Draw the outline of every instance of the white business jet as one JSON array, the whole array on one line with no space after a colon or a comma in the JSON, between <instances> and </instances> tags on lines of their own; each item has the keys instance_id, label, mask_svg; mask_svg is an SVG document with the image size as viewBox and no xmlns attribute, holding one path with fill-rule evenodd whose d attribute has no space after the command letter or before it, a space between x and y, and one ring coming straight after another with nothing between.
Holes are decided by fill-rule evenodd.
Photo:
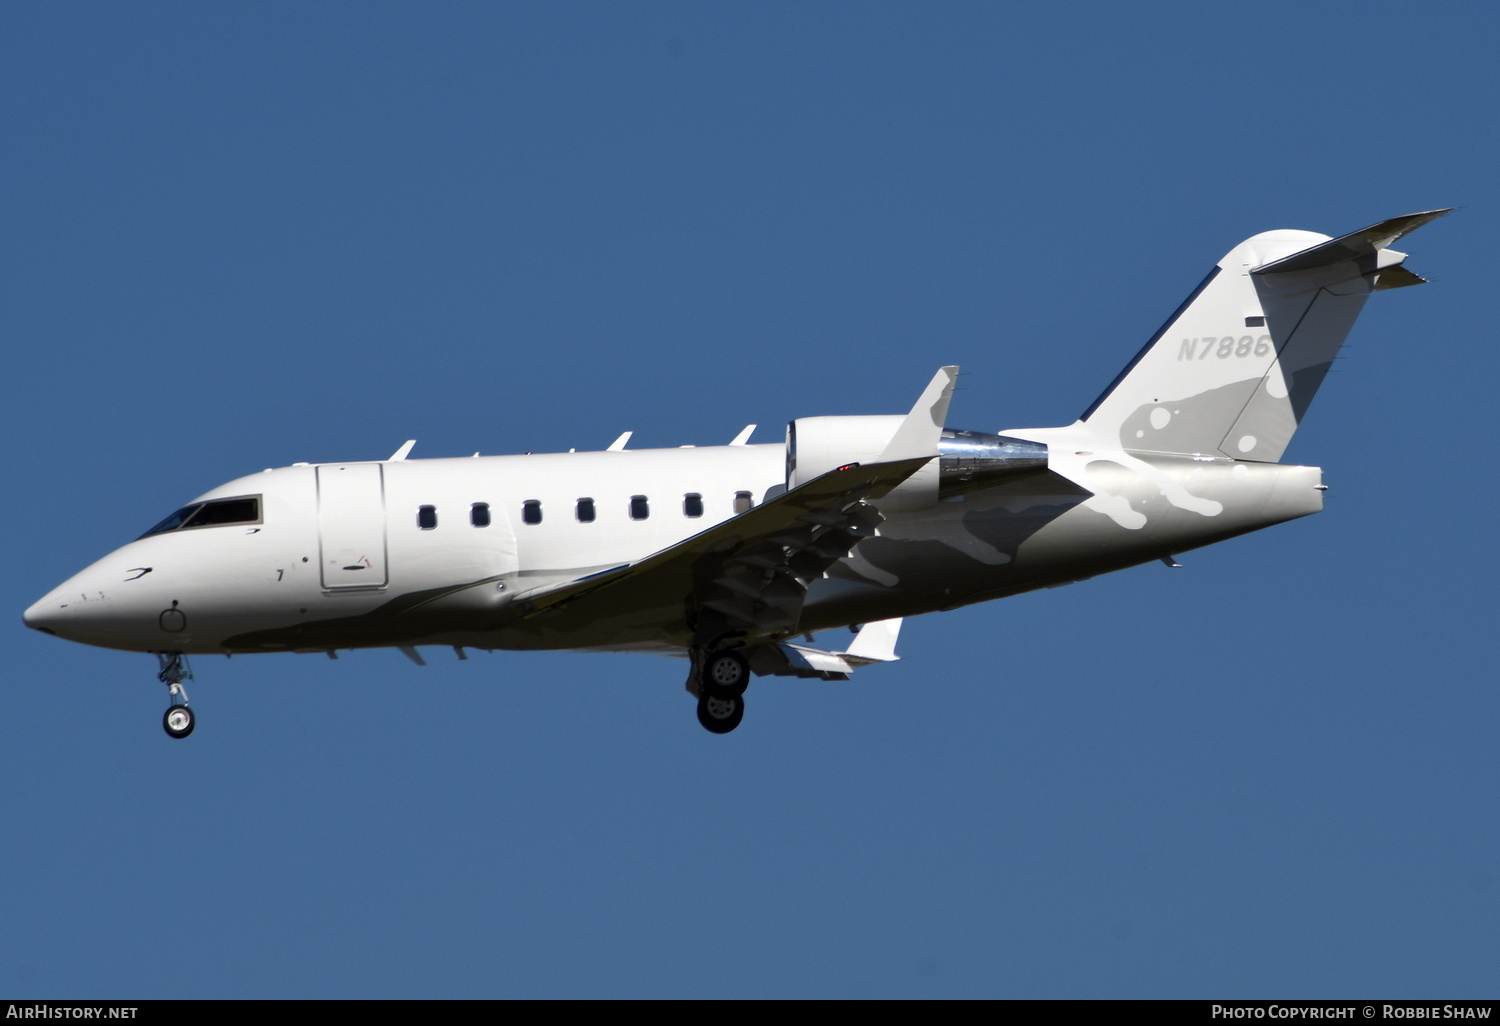
<instances>
[{"instance_id":1,"label":"white business jet","mask_svg":"<svg viewBox=\"0 0 1500 1026\"><path fill-rule=\"evenodd\" d=\"M243 477L209 491L51 591L23 614L27 626L68 640L155 655L170 698L163 725L173 738L192 733L187 656L394 647L420 664L419 645L471 649L554 649L652 652L686 657L699 720L710 732L728 733L740 723L751 674L843 680L862 666L893 660L902 618L1063 584L1183 552L1321 510L1321 470L1277 463L1370 292L1421 283L1389 245L1447 210L1401 216L1340 238L1290 229L1259 234L1232 249L1081 418L1070 426L985 433L944 428L958 368L942 367L907 415L812 417L792 421L783 443L750 445L751 426L726 446L629 451L627 432L605 451L409 460L412 441L381 461L293 465ZM816 648L803 636L841 626L858 630L842 652Z\"/></svg>"}]
</instances>

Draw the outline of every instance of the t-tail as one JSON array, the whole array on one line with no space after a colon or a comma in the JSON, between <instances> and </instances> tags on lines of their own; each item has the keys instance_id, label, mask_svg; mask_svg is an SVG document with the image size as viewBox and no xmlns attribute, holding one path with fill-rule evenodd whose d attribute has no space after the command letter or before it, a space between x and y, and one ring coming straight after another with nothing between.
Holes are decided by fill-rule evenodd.
<instances>
[{"instance_id":1,"label":"t-tail","mask_svg":"<svg viewBox=\"0 0 1500 1026\"><path fill-rule=\"evenodd\" d=\"M1278 462L1370 293L1425 282L1403 266L1406 254L1387 248L1404 235L1448 212L1450 208L1399 216L1339 238L1298 230L1278 230L1255 235L1230 251L1084 415L1081 422L1105 443L1133 450L1214 455L1266 462Z\"/></svg>"}]
</instances>

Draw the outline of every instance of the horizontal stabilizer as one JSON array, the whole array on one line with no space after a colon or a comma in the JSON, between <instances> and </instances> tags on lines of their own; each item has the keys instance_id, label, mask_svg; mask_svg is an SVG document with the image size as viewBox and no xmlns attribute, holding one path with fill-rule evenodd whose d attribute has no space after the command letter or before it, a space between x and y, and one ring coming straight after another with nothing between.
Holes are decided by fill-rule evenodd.
<instances>
[{"instance_id":1,"label":"horizontal stabilizer","mask_svg":"<svg viewBox=\"0 0 1500 1026\"><path fill-rule=\"evenodd\" d=\"M1392 289L1427 283L1427 279L1420 276L1400 265L1396 265L1380 271L1372 289L1376 291Z\"/></svg>"},{"instance_id":2,"label":"horizontal stabilizer","mask_svg":"<svg viewBox=\"0 0 1500 1026\"><path fill-rule=\"evenodd\" d=\"M1349 261L1373 261L1377 254L1405 235L1447 213L1454 208L1444 208L1395 217L1341 237L1332 239L1254 268L1251 273L1258 276L1313 270Z\"/></svg>"}]
</instances>

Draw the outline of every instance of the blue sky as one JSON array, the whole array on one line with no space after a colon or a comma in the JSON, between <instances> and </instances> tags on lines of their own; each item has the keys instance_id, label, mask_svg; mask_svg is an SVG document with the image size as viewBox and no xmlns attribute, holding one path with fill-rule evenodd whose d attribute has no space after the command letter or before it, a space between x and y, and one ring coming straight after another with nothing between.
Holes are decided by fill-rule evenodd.
<instances>
[{"instance_id":1,"label":"blue sky","mask_svg":"<svg viewBox=\"0 0 1500 1026\"><path fill-rule=\"evenodd\" d=\"M10 455L0 760L0 996L1179 996L1493 997L1500 963L1500 707L1493 664L1495 549L1493 251L1497 234L1496 13L1482 4L10 4L0 11L0 332L8 359L0 415ZM904 412L939 364L965 367L949 424L981 430L1071 422L1226 250L1263 229L1342 233L1403 212L1459 206L1402 245L1432 285L1375 296L1286 458L1326 468L1327 511L1161 565L907 623L898 662L850 683L758 680L741 730L716 738L697 727L679 663L646 657L505 653L414 666L395 652L196 660L198 732L177 744L160 731L164 696L149 658L70 645L24 629L19 613L46 590L200 492L241 474L296 461L381 458L414 436L417 456L601 447L629 428L636 447L724 442L751 421L765 442L797 415Z\"/></svg>"}]
</instances>

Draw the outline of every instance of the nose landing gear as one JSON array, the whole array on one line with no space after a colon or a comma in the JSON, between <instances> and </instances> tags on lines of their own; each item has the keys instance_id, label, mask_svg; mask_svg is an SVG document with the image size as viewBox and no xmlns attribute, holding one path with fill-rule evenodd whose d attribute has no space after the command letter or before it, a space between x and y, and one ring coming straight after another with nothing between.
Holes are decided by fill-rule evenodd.
<instances>
[{"instance_id":1,"label":"nose landing gear","mask_svg":"<svg viewBox=\"0 0 1500 1026\"><path fill-rule=\"evenodd\" d=\"M169 707L163 717L163 725L167 734L175 739L185 738L192 733L195 725L195 717L188 705L188 698L182 681L194 678L183 654L178 652L157 652L157 656L161 667L158 676L159 680L169 688Z\"/></svg>"}]
</instances>

